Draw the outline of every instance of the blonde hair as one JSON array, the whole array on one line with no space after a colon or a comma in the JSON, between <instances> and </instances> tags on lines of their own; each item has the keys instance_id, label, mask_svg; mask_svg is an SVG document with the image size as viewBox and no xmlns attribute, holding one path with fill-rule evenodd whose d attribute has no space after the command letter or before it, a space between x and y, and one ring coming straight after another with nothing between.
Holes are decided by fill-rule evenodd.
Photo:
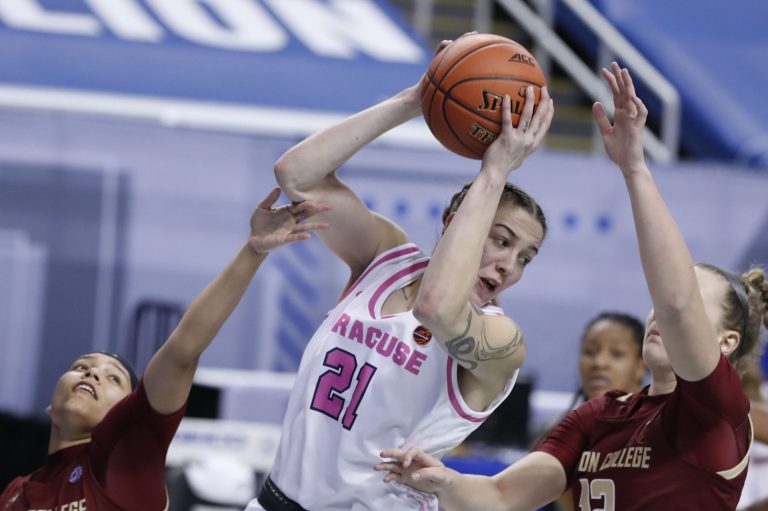
<instances>
[{"instance_id":1,"label":"blonde hair","mask_svg":"<svg viewBox=\"0 0 768 511\"><path fill-rule=\"evenodd\" d=\"M697 266L713 271L727 280L730 285L722 304L723 308L722 327L740 332L741 336L739 347L728 357L740 373L747 369L762 353L761 336L761 325L768 329L768 283L765 272L762 268L754 267L742 274L731 274L716 266L708 264L697 264ZM738 288L739 284L743 286L743 290Z\"/></svg>"}]
</instances>

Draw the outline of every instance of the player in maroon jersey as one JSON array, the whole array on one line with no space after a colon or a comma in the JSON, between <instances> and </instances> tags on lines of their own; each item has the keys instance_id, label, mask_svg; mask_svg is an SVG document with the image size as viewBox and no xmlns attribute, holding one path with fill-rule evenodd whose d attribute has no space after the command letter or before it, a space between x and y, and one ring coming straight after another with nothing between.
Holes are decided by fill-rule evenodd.
<instances>
[{"instance_id":1,"label":"player in maroon jersey","mask_svg":"<svg viewBox=\"0 0 768 511\"><path fill-rule=\"evenodd\" d=\"M612 90L616 112L614 125L609 124L602 104L596 103L593 110L608 156L619 166L624 177L632 205L642 264L654 307L647 319L643 356L652 376L651 385L635 395L614 391L585 403L568 415L535 451L494 477L460 475L418 449L384 451L381 456L393 459L376 465L377 470L389 471L384 481L396 481L438 495L441 506L448 510L529 510L548 503L569 488L573 490L575 508L580 510L629 511L655 509L698 510L735 510L744 481L752 437L748 403L735 370L757 345L762 323L768 326L768 287L763 270L753 269L740 276L709 265L694 265L684 241L656 187L644 160L642 134L648 111L636 95L629 72L615 63L602 73Z\"/></svg>"},{"instance_id":2,"label":"player in maroon jersey","mask_svg":"<svg viewBox=\"0 0 768 511\"><path fill-rule=\"evenodd\" d=\"M269 251L284 244L309 238L308 231L326 226L322 223L298 223L318 212L329 208L309 202L272 209L281 191L276 188L258 205L251 218L251 236L229 264L203 291L193 302L172 334L151 360L140 383L128 364L120 356L104 353L90 353L79 357L58 380L49 408L52 424L49 445L49 456L46 465L28 476L15 478L0 496L0 511L49 510L86 511L159 511L167 508L164 474L166 452L182 417L200 355L210 343L241 298L256 271Z\"/></svg>"}]
</instances>

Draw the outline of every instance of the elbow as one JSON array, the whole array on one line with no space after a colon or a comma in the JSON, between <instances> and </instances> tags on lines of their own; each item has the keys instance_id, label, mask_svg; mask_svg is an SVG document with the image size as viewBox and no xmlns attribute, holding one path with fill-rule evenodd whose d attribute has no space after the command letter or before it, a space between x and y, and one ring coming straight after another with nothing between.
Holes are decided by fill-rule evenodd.
<instances>
[{"instance_id":1,"label":"elbow","mask_svg":"<svg viewBox=\"0 0 768 511\"><path fill-rule=\"evenodd\" d=\"M279 158L275 164L274 169L274 174L277 182L283 191L285 193L290 196L290 193L298 191L299 183L299 173L295 159L291 155L291 151L288 151Z\"/></svg>"},{"instance_id":2,"label":"elbow","mask_svg":"<svg viewBox=\"0 0 768 511\"><path fill-rule=\"evenodd\" d=\"M436 306L432 301L424 299L420 296L419 296L413 306L413 314L421 323L426 323L432 320L436 315Z\"/></svg>"},{"instance_id":3,"label":"elbow","mask_svg":"<svg viewBox=\"0 0 768 511\"><path fill-rule=\"evenodd\" d=\"M326 176L319 176L312 171L307 172L311 167L311 162L308 162L305 157L291 149L280 157L274 165L274 173L276 180L282 191L287 197L294 201L299 201L312 199L317 201L317 197L311 197L324 183L323 178Z\"/></svg>"}]
</instances>

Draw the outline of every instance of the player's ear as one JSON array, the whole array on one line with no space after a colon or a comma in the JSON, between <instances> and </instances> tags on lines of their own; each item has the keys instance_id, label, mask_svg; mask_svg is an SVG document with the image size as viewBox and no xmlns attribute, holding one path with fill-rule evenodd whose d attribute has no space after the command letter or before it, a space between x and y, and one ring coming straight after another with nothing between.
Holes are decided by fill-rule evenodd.
<instances>
[{"instance_id":1,"label":"player's ear","mask_svg":"<svg viewBox=\"0 0 768 511\"><path fill-rule=\"evenodd\" d=\"M740 335L738 332L731 330L727 330L725 334L719 341L721 351L724 355L729 356L736 351L740 343Z\"/></svg>"}]
</instances>

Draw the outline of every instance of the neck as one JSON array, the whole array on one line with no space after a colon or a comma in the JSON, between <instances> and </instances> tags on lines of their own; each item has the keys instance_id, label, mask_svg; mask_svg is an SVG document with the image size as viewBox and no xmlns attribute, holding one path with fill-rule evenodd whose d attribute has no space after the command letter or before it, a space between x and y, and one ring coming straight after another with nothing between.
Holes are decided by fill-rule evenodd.
<instances>
[{"instance_id":1,"label":"neck","mask_svg":"<svg viewBox=\"0 0 768 511\"><path fill-rule=\"evenodd\" d=\"M677 383L676 377L671 368L667 368L663 369L651 369L651 382L648 393L649 396L669 394L675 390Z\"/></svg>"},{"instance_id":2,"label":"neck","mask_svg":"<svg viewBox=\"0 0 768 511\"><path fill-rule=\"evenodd\" d=\"M51 429L51 433L49 439L48 455L61 450L76 445L86 443L91 441L91 433L76 435L71 435L71 438L65 438L60 429L53 425Z\"/></svg>"}]
</instances>

